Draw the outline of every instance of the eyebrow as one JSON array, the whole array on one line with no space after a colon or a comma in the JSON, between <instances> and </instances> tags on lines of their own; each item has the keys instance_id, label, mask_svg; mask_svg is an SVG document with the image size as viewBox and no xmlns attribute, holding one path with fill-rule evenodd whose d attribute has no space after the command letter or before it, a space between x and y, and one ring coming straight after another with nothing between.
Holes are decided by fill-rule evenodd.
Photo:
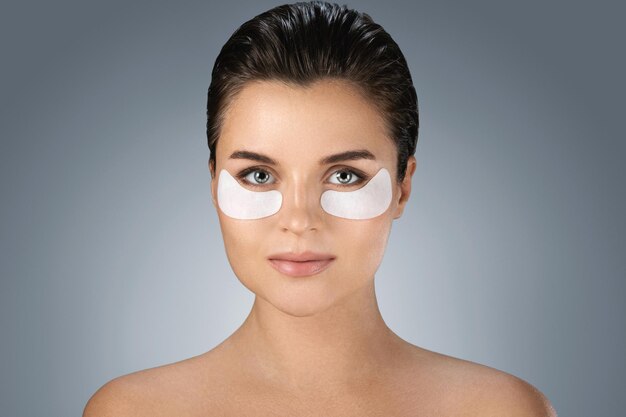
<instances>
[{"instance_id":1,"label":"eyebrow","mask_svg":"<svg viewBox=\"0 0 626 417\"><path fill-rule=\"evenodd\" d=\"M320 159L319 164L324 165L335 163L342 161L363 159L376 160L375 156L369 151L365 149L360 149L358 150L351 150L327 156ZM241 150L233 152L228 159L246 159L268 164L273 165L279 165L276 161L268 156L256 152Z\"/></svg>"}]
</instances>

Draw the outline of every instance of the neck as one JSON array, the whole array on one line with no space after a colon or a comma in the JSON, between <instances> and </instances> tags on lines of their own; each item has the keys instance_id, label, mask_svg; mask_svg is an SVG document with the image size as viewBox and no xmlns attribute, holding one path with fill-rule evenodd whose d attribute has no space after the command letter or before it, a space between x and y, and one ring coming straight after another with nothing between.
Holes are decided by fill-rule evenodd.
<instances>
[{"instance_id":1,"label":"neck","mask_svg":"<svg viewBox=\"0 0 626 417\"><path fill-rule=\"evenodd\" d=\"M231 337L230 343L241 359L241 366L256 372L265 379L269 378L274 383L304 389L349 383L370 378L388 367L406 343L391 331L383 320L378 307L372 279L371 284L360 289L329 309L311 316L298 317L282 312L265 300L257 296L251 311L244 323Z\"/></svg>"}]
</instances>

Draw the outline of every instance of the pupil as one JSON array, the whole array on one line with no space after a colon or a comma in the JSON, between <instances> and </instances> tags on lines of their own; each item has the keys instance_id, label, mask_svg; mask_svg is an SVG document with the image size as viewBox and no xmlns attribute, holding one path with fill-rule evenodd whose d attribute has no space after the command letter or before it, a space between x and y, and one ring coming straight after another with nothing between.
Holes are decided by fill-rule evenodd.
<instances>
[{"instance_id":1,"label":"pupil","mask_svg":"<svg viewBox=\"0 0 626 417\"><path fill-rule=\"evenodd\" d=\"M258 172L255 173L255 178L256 180L261 182L265 182L266 178L265 180L259 178L261 175L261 177L265 177L265 173L256 171Z\"/></svg>"},{"instance_id":2,"label":"pupil","mask_svg":"<svg viewBox=\"0 0 626 417\"><path fill-rule=\"evenodd\" d=\"M345 172L340 172L339 175L340 178L338 179L342 182L346 182L349 178L345 178L348 177L349 177L349 173Z\"/></svg>"}]
</instances>

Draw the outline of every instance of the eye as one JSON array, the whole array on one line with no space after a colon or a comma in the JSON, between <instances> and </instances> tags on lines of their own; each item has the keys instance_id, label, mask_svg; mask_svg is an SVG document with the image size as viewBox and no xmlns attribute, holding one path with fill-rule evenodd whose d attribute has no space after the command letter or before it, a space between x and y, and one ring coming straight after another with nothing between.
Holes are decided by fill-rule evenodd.
<instances>
[{"instance_id":1,"label":"eye","mask_svg":"<svg viewBox=\"0 0 626 417\"><path fill-rule=\"evenodd\" d=\"M344 169L346 168L335 171L331 176L331 179L335 179L339 182L332 182L330 183L342 186L347 186L351 185L358 184L364 181L364 178L359 175L354 171L350 169Z\"/></svg>"},{"instance_id":2,"label":"eye","mask_svg":"<svg viewBox=\"0 0 626 417\"><path fill-rule=\"evenodd\" d=\"M259 187L263 186L269 183L269 179L272 175L267 171L262 169L256 168L250 168L243 171L237 175L238 178L248 185Z\"/></svg>"}]
</instances>

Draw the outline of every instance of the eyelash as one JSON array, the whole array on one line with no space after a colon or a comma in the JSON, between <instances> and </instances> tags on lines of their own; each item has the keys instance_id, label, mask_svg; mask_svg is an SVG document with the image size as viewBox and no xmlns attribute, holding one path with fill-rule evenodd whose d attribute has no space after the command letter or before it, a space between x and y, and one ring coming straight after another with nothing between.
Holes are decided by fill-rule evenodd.
<instances>
[{"instance_id":1,"label":"eyelash","mask_svg":"<svg viewBox=\"0 0 626 417\"><path fill-rule=\"evenodd\" d=\"M340 187L349 187L361 184L367 180L367 175L366 175L360 171L355 170L351 168L340 168L332 172L334 173L341 172L347 172L357 177L358 179L357 181L349 184L337 184L333 183L333 185L336 185ZM273 175L265 169L258 167L251 167L246 169L245 169L236 175L238 179L247 185L260 188L264 187L268 184L256 184L248 181L244 178L249 174L256 171L261 171L266 173L269 175Z\"/></svg>"}]
</instances>

